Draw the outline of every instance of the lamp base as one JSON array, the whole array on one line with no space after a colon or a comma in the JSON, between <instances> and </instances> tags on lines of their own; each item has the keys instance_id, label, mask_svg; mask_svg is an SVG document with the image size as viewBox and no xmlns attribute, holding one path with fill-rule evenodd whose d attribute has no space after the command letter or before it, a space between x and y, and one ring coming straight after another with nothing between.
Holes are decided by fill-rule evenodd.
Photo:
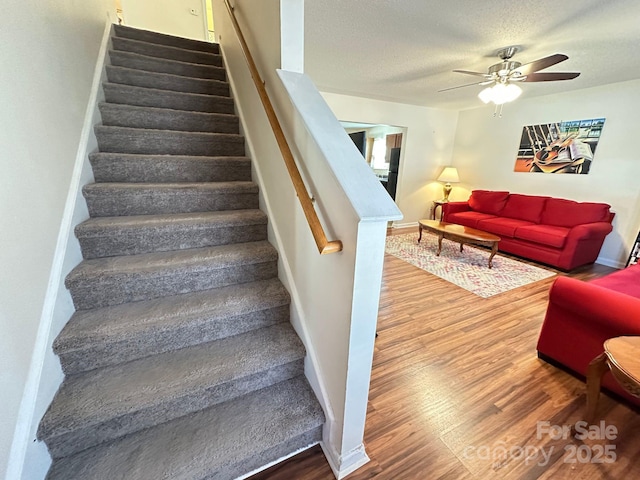
<instances>
[{"instance_id":1,"label":"lamp base","mask_svg":"<svg viewBox=\"0 0 640 480\"><path fill-rule=\"evenodd\" d=\"M449 201L449 196L452 190L452 187L450 183L446 183L443 187L444 198L440 201L447 204Z\"/></svg>"}]
</instances>

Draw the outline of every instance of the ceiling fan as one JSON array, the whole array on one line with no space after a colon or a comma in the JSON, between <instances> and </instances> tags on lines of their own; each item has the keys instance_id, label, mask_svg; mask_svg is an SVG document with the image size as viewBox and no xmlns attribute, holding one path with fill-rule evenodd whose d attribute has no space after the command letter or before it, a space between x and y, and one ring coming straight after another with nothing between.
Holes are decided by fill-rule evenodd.
<instances>
[{"instance_id":1,"label":"ceiling fan","mask_svg":"<svg viewBox=\"0 0 640 480\"><path fill-rule=\"evenodd\" d=\"M497 55L502 61L489 67L487 73L462 70L453 70L454 72L484 78L479 82L438 90L441 92L476 85L486 85L490 87L483 90L478 96L486 103L492 102L498 105L514 100L520 95L521 89L513 84L519 82L542 82L574 79L581 74L577 72L538 72L568 59L565 54L556 54L533 61L524 65L511 59L519 51L518 47L513 46L498 50Z\"/></svg>"}]
</instances>

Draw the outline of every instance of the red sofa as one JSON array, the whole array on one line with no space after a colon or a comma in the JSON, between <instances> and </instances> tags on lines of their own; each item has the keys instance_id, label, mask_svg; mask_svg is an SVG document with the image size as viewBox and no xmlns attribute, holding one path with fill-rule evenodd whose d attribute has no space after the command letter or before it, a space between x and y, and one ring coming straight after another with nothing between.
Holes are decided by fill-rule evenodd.
<instances>
[{"instance_id":1,"label":"red sofa","mask_svg":"<svg viewBox=\"0 0 640 480\"><path fill-rule=\"evenodd\" d=\"M604 340L619 336L640 336L640 263L603 277L589 282L585 282L567 277L560 277L555 280L551 287L548 307L539 338L537 348L539 357L552 363L563 367L581 376L585 376L589 362L603 351ZM640 406L640 399L629 396L608 372L603 379L603 387Z\"/></svg>"},{"instance_id":2,"label":"red sofa","mask_svg":"<svg viewBox=\"0 0 640 480\"><path fill-rule=\"evenodd\" d=\"M443 205L443 220L492 233L500 237L499 250L559 268L566 271L595 262L605 238L612 230L611 223L615 214L610 211L610 206L603 203L577 202L570 200L541 196L514 194L504 191L474 190L467 202L451 202Z\"/></svg>"}]
</instances>

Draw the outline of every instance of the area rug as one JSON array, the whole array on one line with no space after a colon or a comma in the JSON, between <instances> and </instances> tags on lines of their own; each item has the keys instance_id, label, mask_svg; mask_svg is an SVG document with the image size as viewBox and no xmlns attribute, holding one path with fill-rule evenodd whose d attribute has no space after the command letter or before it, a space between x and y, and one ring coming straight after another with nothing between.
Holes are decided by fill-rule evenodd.
<instances>
[{"instance_id":1,"label":"area rug","mask_svg":"<svg viewBox=\"0 0 640 480\"><path fill-rule=\"evenodd\" d=\"M416 243L418 235L417 233L387 236L386 252L477 295L486 298L553 276L555 272L534 266L497 254L493 259L493 269L488 269L488 259L490 251L465 244L462 254L459 250L459 244L448 240L443 240L441 256L436 256L437 248L437 236L424 233L420 244Z\"/></svg>"}]
</instances>

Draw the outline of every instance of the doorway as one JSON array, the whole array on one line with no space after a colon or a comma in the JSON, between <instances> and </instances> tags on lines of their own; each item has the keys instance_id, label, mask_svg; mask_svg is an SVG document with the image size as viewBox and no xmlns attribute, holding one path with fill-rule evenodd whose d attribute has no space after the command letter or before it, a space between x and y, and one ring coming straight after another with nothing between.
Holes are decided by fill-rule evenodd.
<instances>
[{"instance_id":1,"label":"doorway","mask_svg":"<svg viewBox=\"0 0 640 480\"><path fill-rule=\"evenodd\" d=\"M394 201L398 192L400 167L402 155L402 145L407 128L387 125L347 122L340 122L356 145L366 161Z\"/></svg>"}]
</instances>

